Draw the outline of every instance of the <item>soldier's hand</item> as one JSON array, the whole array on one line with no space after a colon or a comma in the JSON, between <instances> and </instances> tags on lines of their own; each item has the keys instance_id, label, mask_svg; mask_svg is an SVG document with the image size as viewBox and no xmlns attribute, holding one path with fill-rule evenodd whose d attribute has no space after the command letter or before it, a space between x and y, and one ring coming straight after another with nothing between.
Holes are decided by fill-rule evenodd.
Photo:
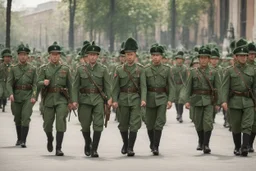
<instances>
[{"instance_id":1,"label":"soldier's hand","mask_svg":"<svg viewBox=\"0 0 256 171\"><path fill-rule=\"evenodd\" d=\"M220 106L222 106L223 110L227 111L228 110L228 106L227 103L224 103Z\"/></svg>"},{"instance_id":2,"label":"soldier's hand","mask_svg":"<svg viewBox=\"0 0 256 171\"><path fill-rule=\"evenodd\" d=\"M115 101L112 105L113 108L116 109L118 108L118 103L116 102Z\"/></svg>"},{"instance_id":3,"label":"soldier's hand","mask_svg":"<svg viewBox=\"0 0 256 171\"><path fill-rule=\"evenodd\" d=\"M110 98L107 103L108 103L108 106L111 107L112 105L112 98Z\"/></svg>"},{"instance_id":4,"label":"soldier's hand","mask_svg":"<svg viewBox=\"0 0 256 171\"><path fill-rule=\"evenodd\" d=\"M31 98L31 103L34 104L36 103L36 99L35 98Z\"/></svg>"},{"instance_id":5,"label":"soldier's hand","mask_svg":"<svg viewBox=\"0 0 256 171\"><path fill-rule=\"evenodd\" d=\"M50 84L50 80L45 79L44 81L44 85L47 86Z\"/></svg>"},{"instance_id":6,"label":"soldier's hand","mask_svg":"<svg viewBox=\"0 0 256 171\"><path fill-rule=\"evenodd\" d=\"M167 103L167 109L170 109L172 107L172 103L173 102L169 101Z\"/></svg>"},{"instance_id":7,"label":"soldier's hand","mask_svg":"<svg viewBox=\"0 0 256 171\"><path fill-rule=\"evenodd\" d=\"M69 102L68 107L70 111L74 108L72 103L70 103Z\"/></svg>"},{"instance_id":8,"label":"soldier's hand","mask_svg":"<svg viewBox=\"0 0 256 171\"><path fill-rule=\"evenodd\" d=\"M186 109L190 109L190 103L186 103L185 106Z\"/></svg>"},{"instance_id":9,"label":"soldier's hand","mask_svg":"<svg viewBox=\"0 0 256 171\"><path fill-rule=\"evenodd\" d=\"M73 102L73 108L75 111L78 107L78 103L77 102Z\"/></svg>"},{"instance_id":10,"label":"soldier's hand","mask_svg":"<svg viewBox=\"0 0 256 171\"><path fill-rule=\"evenodd\" d=\"M11 96L9 98L11 102L15 102L13 101L15 100L13 95L9 95Z\"/></svg>"},{"instance_id":11,"label":"soldier's hand","mask_svg":"<svg viewBox=\"0 0 256 171\"><path fill-rule=\"evenodd\" d=\"M141 101L141 107L145 107L146 106L146 102L145 101Z\"/></svg>"}]
</instances>

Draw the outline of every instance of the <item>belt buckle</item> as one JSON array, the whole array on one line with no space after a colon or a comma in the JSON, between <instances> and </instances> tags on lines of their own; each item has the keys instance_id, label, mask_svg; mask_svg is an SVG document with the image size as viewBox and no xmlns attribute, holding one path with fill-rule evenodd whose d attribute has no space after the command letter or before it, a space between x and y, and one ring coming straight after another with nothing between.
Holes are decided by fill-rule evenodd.
<instances>
[{"instance_id":1,"label":"belt buckle","mask_svg":"<svg viewBox=\"0 0 256 171\"><path fill-rule=\"evenodd\" d=\"M24 90L25 90L26 86L25 88L25 85L21 85L21 89Z\"/></svg>"},{"instance_id":2,"label":"belt buckle","mask_svg":"<svg viewBox=\"0 0 256 171\"><path fill-rule=\"evenodd\" d=\"M129 88L127 88L127 93L130 93L131 91L131 89Z\"/></svg>"},{"instance_id":3,"label":"belt buckle","mask_svg":"<svg viewBox=\"0 0 256 171\"><path fill-rule=\"evenodd\" d=\"M57 92L57 88L55 87L53 88L54 92Z\"/></svg>"},{"instance_id":4,"label":"belt buckle","mask_svg":"<svg viewBox=\"0 0 256 171\"><path fill-rule=\"evenodd\" d=\"M94 93L94 90L92 89L91 88L89 92L91 93Z\"/></svg>"}]
</instances>

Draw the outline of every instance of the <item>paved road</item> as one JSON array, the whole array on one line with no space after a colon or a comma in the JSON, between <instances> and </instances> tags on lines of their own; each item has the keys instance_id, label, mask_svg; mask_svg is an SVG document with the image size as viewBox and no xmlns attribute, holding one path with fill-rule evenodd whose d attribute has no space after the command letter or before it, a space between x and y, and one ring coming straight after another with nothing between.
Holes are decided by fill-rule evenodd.
<instances>
[{"instance_id":1,"label":"paved road","mask_svg":"<svg viewBox=\"0 0 256 171\"><path fill-rule=\"evenodd\" d=\"M227 129L223 128L223 118L222 114L218 114L216 118L216 122L210 145L213 154L205 155L200 152L195 150L197 145L197 137L193 125L188 118L188 111L186 110L184 115L184 124L177 123L175 119L176 115L174 108L168 111L168 120L163 133L160 150L161 156L152 156L148 146L149 146L145 125L140 129L135 147L136 156L133 158L129 158L121 154L120 151L122 144L121 138L113 114L108 128L104 130L100 144L99 150L100 158L93 159L89 157L85 157L83 153L84 140L80 131L80 125L74 116L68 124L68 130L64 138L63 150L65 157L57 157L52 153L48 153L46 146L46 137L42 128L42 119L38 110L38 104L35 105L28 137L27 144L28 148L24 149L14 146L16 139L15 129L12 115L8 103L7 112L0 114L0 171L79 171L90 170L97 171L101 170L110 171L156 171L177 170L181 171L185 170L198 171L202 170L227 171L246 171L255 170L256 166L256 153L250 155L246 158L233 156L233 144L231 134Z\"/></svg>"}]
</instances>

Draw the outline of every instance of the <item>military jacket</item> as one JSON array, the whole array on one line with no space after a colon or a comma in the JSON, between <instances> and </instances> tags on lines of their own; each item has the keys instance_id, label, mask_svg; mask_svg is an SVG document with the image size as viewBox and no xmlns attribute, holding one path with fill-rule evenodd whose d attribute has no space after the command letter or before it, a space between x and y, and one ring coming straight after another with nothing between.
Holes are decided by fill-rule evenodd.
<instances>
[{"instance_id":1,"label":"military jacket","mask_svg":"<svg viewBox=\"0 0 256 171\"><path fill-rule=\"evenodd\" d=\"M117 102L120 104L118 105L127 106L132 106L136 105L142 101L146 101L146 83L144 71L144 67L140 64L136 63L131 66L127 65L129 64L124 64L117 68L114 75L113 91L112 92L113 102ZM125 93L120 91L120 89L135 88L134 84L130 79L128 75L124 70L124 66L126 68L125 69L129 71L134 81L139 88L140 94L135 92L136 93Z\"/></svg>"},{"instance_id":2,"label":"military jacket","mask_svg":"<svg viewBox=\"0 0 256 171\"><path fill-rule=\"evenodd\" d=\"M44 65L40 68L38 82L38 87L39 89L44 88L48 89L59 88L67 88L68 90L69 95L71 96L72 86L72 80L69 67L65 65L61 64L57 64L49 63ZM48 92L44 95L43 100L43 102L44 106L48 107L52 107L59 104L67 104L68 100L59 92L51 93L52 92ZM45 79L50 80L50 84L48 86L44 86L44 81Z\"/></svg>"},{"instance_id":3,"label":"military jacket","mask_svg":"<svg viewBox=\"0 0 256 171\"><path fill-rule=\"evenodd\" d=\"M27 63L23 65L19 63L11 67L10 72L8 76L7 83L7 90L9 95L14 95L15 102L21 102L32 98L36 98L37 87L36 82L37 84L37 79L36 68L31 65ZM32 90L22 90L14 88L17 86L31 86L32 88Z\"/></svg>"},{"instance_id":4,"label":"military jacket","mask_svg":"<svg viewBox=\"0 0 256 171\"><path fill-rule=\"evenodd\" d=\"M167 92L153 92L147 91L147 100L146 102L148 107L155 107L164 104L166 104L168 100L169 101L173 102L175 99L175 87L173 82L171 78L170 67L166 65L162 64L158 66L150 65L146 66L145 69L146 84L147 88L166 88Z\"/></svg>"},{"instance_id":5,"label":"military jacket","mask_svg":"<svg viewBox=\"0 0 256 171\"><path fill-rule=\"evenodd\" d=\"M226 72L224 76L222 90L222 103L227 102L228 103L228 107L238 109L243 109L245 108L254 106L252 98L241 96L237 96L233 94L232 95L232 91L244 92L248 92L248 90L247 86L253 90L254 96L256 95L255 90L256 92L256 73L254 67L247 64L243 65L237 64L234 65L236 66L229 67ZM241 77L243 77L245 84L243 82ZM241 76L238 75L240 74Z\"/></svg>"},{"instance_id":6,"label":"military jacket","mask_svg":"<svg viewBox=\"0 0 256 171\"><path fill-rule=\"evenodd\" d=\"M182 102L185 103L189 102L192 106L206 106L212 104L212 102L211 95L205 95L193 93L195 90L200 91L198 90L211 91L211 87L208 85L207 81L202 74L203 72L206 77L207 77L211 84L213 88L217 89L218 98L220 94L220 92L221 84L219 76L216 71L208 67L204 70L200 69L200 67L198 68L194 68L190 70L190 73L183 91L182 90L181 96ZM219 98L218 99L217 104L220 104Z\"/></svg>"},{"instance_id":7,"label":"military jacket","mask_svg":"<svg viewBox=\"0 0 256 171\"><path fill-rule=\"evenodd\" d=\"M80 93L80 89L93 89L97 90L97 87L89 80L88 72L93 81L100 87L107 97L109 101L110 97L111 99L111 91L110 78L109 73L107 67L99 63L96 63L93 67L89 64L84 64L78 67L77 70L74 81L72 95L73 101L76 102L83 104L95 105L103 102L103 100L102 96L98 93ZM88 74L85 70L85 66L87 68Z\"/></svg>"}]
</instances>

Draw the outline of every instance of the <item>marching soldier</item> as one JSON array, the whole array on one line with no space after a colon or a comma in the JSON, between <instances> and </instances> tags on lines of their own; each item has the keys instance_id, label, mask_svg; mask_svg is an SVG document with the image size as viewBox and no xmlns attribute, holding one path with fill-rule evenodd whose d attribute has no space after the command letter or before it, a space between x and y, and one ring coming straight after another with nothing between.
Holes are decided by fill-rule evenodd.
<instances>
[{"instance_id":1,"label":"marching soldier","mask_svg":"<svg viewBox=\"0 0 256 171\"><path fill-rule=\"evenodd\" d=\"M86 156L99 157L98 153L97 151L104 123L104 101L107 101L108 109L112 104L110 79L109 75L108 70L105 66L97 62L101 49L100 47L95 45L94 42L86 48L86 54L88 54L88 64L84 64L78 67L74 82L73 93L73 106L77 108L78 106L78 112L79 120L81 124L82 128L82 132L85 142L84 152ZM93 136L93 140L91 140L90 131L90 127L92 123L94 132Z\"/></svg>"},{"instance_id":2,"label":"marching soldier","mask_svg":"<svg viewBox=\"0 0 256 171\"><path fill-rule=\"evenodd\" d=\"M183 108L184 104L182 104L179 98L180 96L181 89L185 86L188 75L188 70L186 66L184 64L184 53L183 51L179 51L175 56L176 65L171 68L171 75L172 75L176 90L176 97L175 104L177 115L176 119L181 123L183 122L182 116L183 114Z\"/></svg>"},{"instance_id":3,"label":"marching soldier","mask_svg":"<svg viewBox=\"0 0 256 171\"><path fill-rule=\"evenodd\" d=\"M3 61L0 65L0 98L1 104L0 104L2 108L2 112L5 112L5 107L7 103L7 96L6 85L8 74L9 73L11 64L10 64L12 59L12 55L10 49L4 49L1 54L2 59L3 57Z\"/></svg>"},{"instance_id":4,"label":"marching soldier","mask_svg":"<svg viewBox=\"0 0 256 171\"><path fill-rule=\"evenodd\" d=\"M188 110L193 105L193 121L198 135L199 141L198 145L197 150L202 150L206 154L211 152L211 149L209 147L209 143L211 135L213 128L213 110L216 103L217 91L220 87L220 80L218 74L208 66L210 59L211 53L210 49L206 48L207 47L202 46L199 51L199 67L191 69L187 82L184 92L181 98L185 100L185 106Z\"/></svg>"},{"instance_id":5,"label":"marching soldier","mask_svg":"<svg viewBox=\"0 0 256 171\"><path fill-rule=\"evenodd\" d=\"M137 42L132 38L128 38L125 44L124 48L126 59L126 63L116 69L114 76L114 82L112 95L113 99L113 108L119 108L120 113L119 114L119 123L118 127L120 131L122 138L123 142L123 146L121 152L123 154L127 154L127 156L135 156L134 149L134 145L137 137L137 133L141 126L141 107L146 107L146 86L145 77L143 77L144 68L141 64L135 63L136 57L136 52L138 48Z\"/></svg>"},{"instance_id":6,"label":"marching soldier","mask_svg":"<svg viewBox=\"0 0 256 171\"><path fill-rule=\"evenodd\" d=\"M63 156L64 154L61 149L62 149L62 145L64 134L66 130L66 118L69 112L72 107L72 102L64 94L71 94L72 88L72 83L70 71L69 67L60 63L61 49L59 45L55 41L54 44L48 47L49 58L50 62L48 64L44 65L40 68L38 83L38 88L42 88L42 97L44 110L43 114L43 118L44 122L43 124L44 130L47 136L47 148L49 152L53 152L53 144L52 146L53 138L52 132L53 130L53 124L56 116L56 131L57 129L56 138L56 156Z\"/></svg>"},{"instance_id":7,"label":"marching soldier","mask_svg":"<svg viewBox=\"0 0 256 171\"><path fill-rule=\"evenodd\" d=\"M256 45L253 43L249 43L248 46L248 52L249 50L248 57L248 61L247 63L255 68L255 64L254 60L256 56ZM254 150L253 145L256 133L256 112L254 112L254 121L251 134L249 143L249 147L248 151L250 152L254 152Z\"/></svg>"},{"instance_id":8,"label":"marching soldier","mask_svg":"<svg viewBox=\"0 0 256 171\"><path fill-rule=\"evenodd\" d=\"M256 80L256 75L254 67L248 65L246 62L248 54L247 42L243 39L236 42L236 47L233 52L237 61L233 67L228 68L224 76L222 90L222 106L224 110L229 110L230 114L230 120L233 139L235 145L234 154L237 155L248 156L248 147L252 130L253 123L254 117L255 98ZM242 135L243 142L241 146L241 136Z\"/></svg>"},{"instance_id":9,"label":"marching soldier","mask_svg":"<svg viewBox=\"0 0 256 171\"><path fill-rule=\"evenodd\" d=\"M146 123L148 135L150 142L150 149L154 155L159 155L159 146L163 128L166 122L166 109L171 109L172 103L175 99L175 88L171 78L170 67L161 63L163 56L164 52L164 48L157 44L156 44L151 47L150 51L152 60L152 64L145 67L145 75L147 87L146 110Z\"/></svg>"},{"instance_id":10,"label":"marching soldier","mask_svg":"<svg viewBox=\"0 0 256 171\"><path fill-rule=\"evenodd\" d=\"M28 63L28 55L31 50L23 45L23 44L19 46L17 51L19 63L11 67L7 82L7 90L10 96L12 113L14 116L14 120L16 127L17 135L18 141L17 139L16 145L21 145L22 148L26 148L26 141L29 129L30 119L32 114L32 110L33 106L36 101L36 94L37 88L36 84L37 78L36 70L33 66Z\"/></svg>"}]
</instances>

